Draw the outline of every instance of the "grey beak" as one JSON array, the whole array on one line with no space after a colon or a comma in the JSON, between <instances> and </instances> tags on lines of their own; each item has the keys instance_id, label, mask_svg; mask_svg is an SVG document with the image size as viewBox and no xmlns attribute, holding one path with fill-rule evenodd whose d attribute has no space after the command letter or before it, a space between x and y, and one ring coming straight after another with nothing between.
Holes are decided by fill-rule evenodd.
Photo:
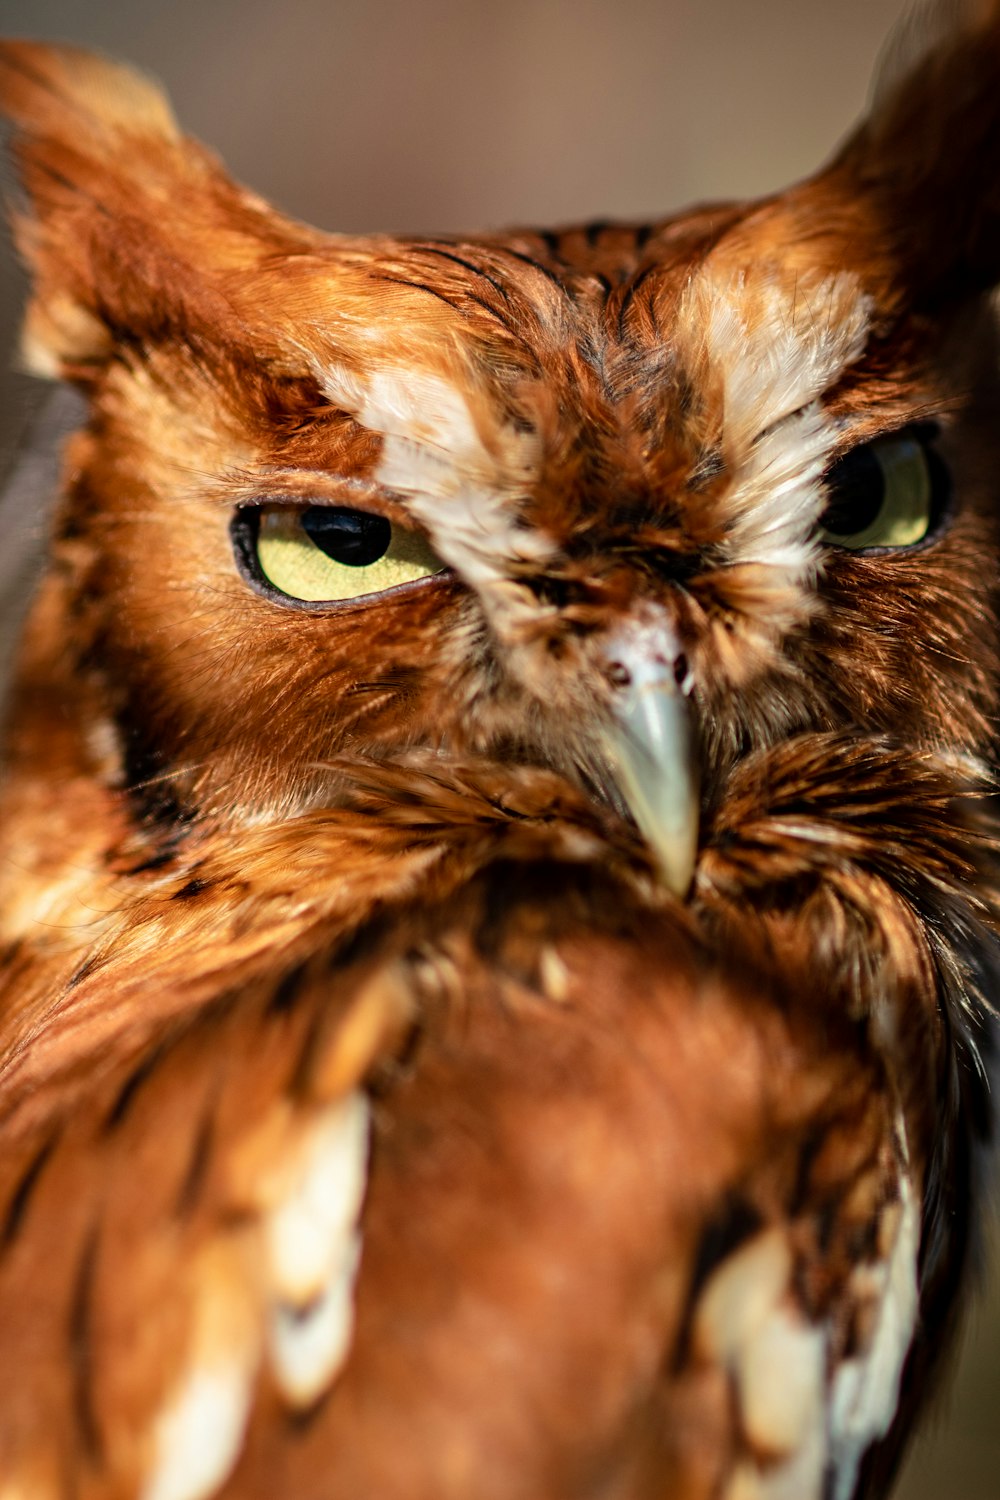
<instances>
[{"instance_id":1,"label":"grey beak","mask_svg":"<svg viewBox=\"0 0 1000 1500\"><path fill-rule=\"evenodd\" d=\"M698 782L690 713L686 695L690 683L685 658L667 621L657 619L628 626L607 645L607 670L613 686L610 721L605 732L605 751L621 795L656 857L665 885L675 894L683 898L689 889L696 857L699 814Z\"/></svg>"}]
</instances>

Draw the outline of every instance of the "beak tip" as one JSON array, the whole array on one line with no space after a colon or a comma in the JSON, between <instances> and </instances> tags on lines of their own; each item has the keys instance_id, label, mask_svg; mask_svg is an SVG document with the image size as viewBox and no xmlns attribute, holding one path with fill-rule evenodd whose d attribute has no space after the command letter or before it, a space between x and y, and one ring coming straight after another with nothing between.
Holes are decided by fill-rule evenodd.
<instances>
[{"instance_id":1,"label":"beak tip","mask_svg":"<svg viewBox=\"0 0 1000 1500\"><path fill-rule=\"evenodd\" d=\"M686 899L690 891L693 879L696 856L696 850L693 846L685 848L672 847L668 850L662 847L654 848L654 854L662 883L670 893L682 901Z\"/></svg>"}]
</instances>

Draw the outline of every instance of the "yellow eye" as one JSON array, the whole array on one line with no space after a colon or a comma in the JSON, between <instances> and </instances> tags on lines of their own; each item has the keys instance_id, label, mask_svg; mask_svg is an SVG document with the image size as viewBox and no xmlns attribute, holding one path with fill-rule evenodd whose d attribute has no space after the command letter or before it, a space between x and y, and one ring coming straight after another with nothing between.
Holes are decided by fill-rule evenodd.
<instances>
[{"instance_id":1,"label":"yellow eye","mask_svg":"<svg viewBox=\"0 0 1000 1500\"><path fill-rule=\"evenodd\" d=\"M415 581L443 570L444 565L421 536L392 524L382 515L356 509L316 506L304 510L286 506L265 506L240 512L234 522L234 538L238 552L252 577L291 599L309 602L333 602L363 597Z\"/></svg>"},{"instance_id":2,"label":"yellow eye","mask_svg":"<svg viewBox=\"0 0 1000 1500\"><path fill-rule=\"evenodd\" d=\"M944 464L920 432L911 430L858 446L832 467L825 480L830 499L820 523L822 539L839 547L854 551L909 548L925 540L940 519L947 496L948 476Z\"/></svg>"}]
</instances>

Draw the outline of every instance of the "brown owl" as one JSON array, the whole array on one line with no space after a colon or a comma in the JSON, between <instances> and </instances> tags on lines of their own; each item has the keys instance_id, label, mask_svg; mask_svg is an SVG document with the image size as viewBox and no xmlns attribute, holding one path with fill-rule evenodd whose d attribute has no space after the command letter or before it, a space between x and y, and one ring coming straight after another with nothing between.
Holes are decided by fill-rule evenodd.
<instances>
[{"instance_id":1,"label":"brown owl","mask_svg":"<svg viewBox=\"0 0 1000 1500\"><path fill-rule=\"evenodd\" d=\"M923 54L902 54L867 120L814 179L763 202L711 205L666 220L442 240L324 235L278 215L181 133L153 83L85 53L18 42L0 50L0 89L26 194L16 227L34 281L24 343L31 366L84 392L87 419L66 448L62 494L9 705L0 824L0 1495L3 1500L845 1500L884 1496L955 1321L982 1190L990 1006L1000 978L993 762L998 710L998 336L989 296L1000 274L1000 6L968 3Z\"/></svg>"}]
</instances>

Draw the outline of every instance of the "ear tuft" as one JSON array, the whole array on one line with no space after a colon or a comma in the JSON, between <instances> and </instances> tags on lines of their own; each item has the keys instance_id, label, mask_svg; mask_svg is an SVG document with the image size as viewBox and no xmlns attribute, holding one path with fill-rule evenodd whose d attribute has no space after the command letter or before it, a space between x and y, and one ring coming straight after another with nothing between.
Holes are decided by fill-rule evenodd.
<instances>
[{"instance_id":1,"label":"ear tuft","mask_svg":"<svg viewBox=\"0 0 1000 1500\"><path fill-rule=\"evenodd\" d=\"M1000 282L1000 0L939 0L906 17L888 46L870 114L847 143L821 182L840 183L846 199L864 202L872 209L900 285L911 304L936 306L982 292Z\"/></svg>"},{"instance_id":2,"label":"ear tuft","mask_svg":"<svg viewBox=\"0 0 1000 1500\"><path fill-rule=\"evenodd\" d=\"M174 154L181 139L169 105L158 85L132 70L76 48L23 41L0 42L0 111L15 125L13 152L31 207L13 214L16 243L34 275L34 294L28 308L22 338L22 358L30 372L50 378L65 374L81 377L105 359L113 341L99 307L107 302L96 282L95 261L99 258L100 216L112 223L124 203L142 201L133 181L142 172L148 180L165 148Z\"/></svg>"},{"instance_id":3,"label":"ear tuft","mask_svg":"<svg viewBox=\"0 0 1000 1500\"><path fill-rule=\"evenodd\" d=\"M105 138L118 134L179 141L179 132L169 105L159 85L141 73L78 48L12 40L0 43L0 110L27 136L67 140Z\"/></svg>"},{"instance_id":4,"label":"ear tuft","mask_svg":"<svg viewBox=\"0 0 1000 1500\"><path fill-rule=\"evenodd\" d=\"M33 275L33 296L27 315L23 345L26 362L38 374L92 381L118 347L168 339L181 344L238 333L231 293L233 283L270 255L297 250L309 236L234 183L211 153L179 132L167 101L155 83L128 68L76 49L19 41L0 44L0 110L14 122L13 152L29 204L14 216L18 245Z\"/></svg>"}]
</instances>

